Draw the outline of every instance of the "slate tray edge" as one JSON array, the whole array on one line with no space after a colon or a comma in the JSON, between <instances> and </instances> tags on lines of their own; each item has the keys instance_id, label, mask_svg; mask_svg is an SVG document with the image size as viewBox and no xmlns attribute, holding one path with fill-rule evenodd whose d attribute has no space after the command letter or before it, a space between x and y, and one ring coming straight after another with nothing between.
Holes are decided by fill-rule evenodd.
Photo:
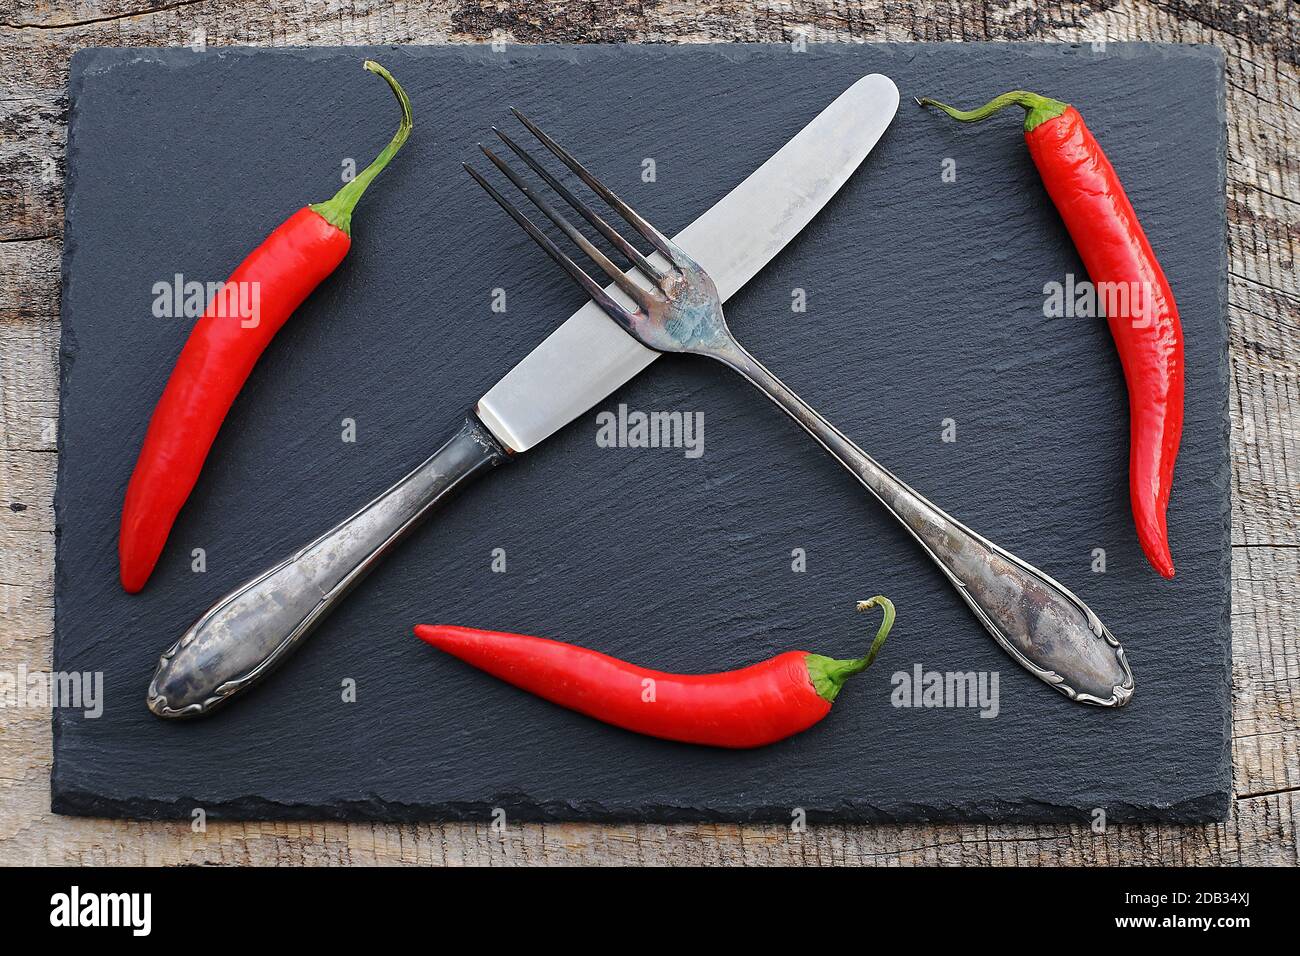
<instances>
[{"instance_id":1,"label":"slate tray edge","mask_svg":"<svg viewBox=\"0 0 1300 956\"><path fill-rule=\"evenodd\" d=\"M1219 335L1218 375L1214 385L1219 401L1220 440L1224 453L1220 463L1220 482L1223 492L1219 497L1221 517L1221 578L1225 583L1224 601L1217 632L1226 636L1220 643L1225 662L1221 672L1226 698L1230 703L1224 714L1219 775L1222 797L1218 822L1228 819L1233 794L1232 739L1233 708L1232 677L1232 511L1233 491L1231 450L1230 365L1229 345L1230 341L1228 279L1229 261L1227 210L1227 151L1228 141L1225 57L1222 50L1211 46L1214 64L1217 107L1217 157L1221 187L1217 197L1216 217L1223 225L1219 238L1219 304L1217 320Z\"/></svg>"},{"instance_id":2,"label":"slate tray edge","mask_svg":"<svg viewBox=\"0 0 1300 956\"><path fill-rule=\"evenodd\" d=\"M201 808L208 819L240 821L277 820L410 823L450 821L483 821L503 809L508 819L525 822L660 823L790 823L790 806L716 805L708 808L677 805L626 805L589 801L534 801L515 793L487 801L432 803L405 803L382 798L337 800L326 805L282 803L255 796L219 802L180 799L171 801L126 796L108 797L64 787L53 796L52 811L60 815L141 820L190 820L194 809ZM871 824L961 823L1009 823L1060 824L1074 814L1082 823L1092 822L1075 808L1032 799L1014 800L982 798L973 802L879 803L848 801L835 805L802 807L809 822ZM1107 821L1117 823L1156 822L1187 824L1220 822L1226 815L1229 797L1216 789L1202 795L1162 807L1106 803Z\"/></svg>"},{"instance_id":3,"label":"slate tray edge","mask_svg":"<svg viewBox=\"0 0 1300 956\"><path fill-rule=\"evenodd\" d=\"M72 161L78 150L78 129L79 97L83 76L91 64L102 58L102 47L75 51L70 62L68 87L69 113L64 165L64 203L63 244L60 256L60 334L58 358L59 408L56 443L58 449L53 504L54 519L53 624L52 671L62 671L62 643L59 639L66 587L59 584L64 573L60 553L62 545L64 472L66 465L64 431L67 423L63 411L71 368L76 359L77 341L68 304L69 271L66 266L75 244L70 227L74 216L77 194L77 165ZM52 708L51 812L58 812L56 806L61 788L61 740L64 716L60 708Z\"/></svg>"}]
</instances>

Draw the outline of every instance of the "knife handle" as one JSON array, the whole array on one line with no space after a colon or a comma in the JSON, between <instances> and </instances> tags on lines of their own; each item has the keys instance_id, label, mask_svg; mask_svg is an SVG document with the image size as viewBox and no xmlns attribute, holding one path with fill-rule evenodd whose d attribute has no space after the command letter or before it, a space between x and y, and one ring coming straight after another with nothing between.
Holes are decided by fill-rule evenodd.
<instances>
[{"instance_id":1,"label":"knife handle","mask_svg":"<svg viewBox=\"0 0 1300 956\"><path fill-rule=\"evenodd\" d=\"M747 378L820 443L904 525L964 599L993 638L1019 664L1075 702L1120 708L1133 696L1134 680L1122 646L1085 603L1050 576L967 528L880 465L733 340L717 357Z\"/></svg>"},{"instance_id":2,"label":"knife handle","mask_svg":"<svg viewBox=\"0 0 1300 956\"><path fill-rule=\"evenodd\" d=\"M410 529L474 478L510 460L510 456L472 413L455 434L434 454L382 494L294 554L224 596L162 654L146 697L149 709L161 718L202 717L263 678L300 646L313 629Z\"/></svg>"}]
</instances>

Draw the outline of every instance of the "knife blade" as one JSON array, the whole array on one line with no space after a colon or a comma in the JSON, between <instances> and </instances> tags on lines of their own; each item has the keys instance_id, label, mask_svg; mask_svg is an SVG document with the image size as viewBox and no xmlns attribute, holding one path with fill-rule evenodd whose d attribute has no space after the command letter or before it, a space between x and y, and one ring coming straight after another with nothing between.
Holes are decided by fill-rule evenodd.
<instances>
[{"instance_id":1,"label":"knife blade","mask_svg":"<svg viewBox=\"0 0 1300 956\"><path fill-rule=\"evenodd\" d=\"M539 443L650 365L658 355L624 333L590 301L561 325L480 399L473 413L440 449L382 494L290 556L222 597L162 654L145 698L152 713L167 718L203 716L252 686L281 664L364 576L413 526L471 481ZM723 300L735 293L793 238L840 189L878 142L897 110L899 94L892 80L875 73L854 83L759 168L673 239L709 271Z\"/></svg>"}]
</instances>

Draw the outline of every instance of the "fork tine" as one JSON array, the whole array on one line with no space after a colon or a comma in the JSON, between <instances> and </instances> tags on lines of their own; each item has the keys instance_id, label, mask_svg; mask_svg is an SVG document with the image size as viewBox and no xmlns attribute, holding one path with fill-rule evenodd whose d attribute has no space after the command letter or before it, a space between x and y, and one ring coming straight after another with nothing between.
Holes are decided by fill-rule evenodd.
<instances>
[{"instance_id":1,"label":"fork tine","mask_svg":"<svg viewBox=\"0 0 1300 956\"><path fill-rule=\"evenodd\" d=\"M527 233L556 263L560 265L579 286L614 320L625 327L631 327L634 323L634 316L620 304L611 298L606 291L566 254L538 227L522 212L503 196L470 165L461 164L469 174Z\"/></svg>"},{"instance_id":2,"label":"fork tine","mask_svg":"<svg viewBox=\"0 0 1300 956\"><path fill-rule=\"evenodd\" d=\"M481 151L526 197L558 227L621 288L643 308L647 305L646 292L629 278L621 269L606 256L544 198L527 185L508 165L493 152L482 144L478 144Z\"/></svg>"},{"instance_id":3,"label":"fork tine","mask_svg":"<svg viewBox=\"0 0 1300 956\"><path fill-rule=\"evenodd\" d=\"M492 131L540 177L546 182L549 187L575 209L631 262L635 267L658 283L667 278L667 274L648 260L630 243L587 204L576 196L525 149L497 127L493 126Z\"/></svg>"},{"instance_id":4,"label":"fork tine","mask_svg":"<svg viewBox=\"0 0 1300 956\"><path fill-rule=\"evenodd\" d=\"M676 264L672 243L653 226L605 186L564 148L540 129L517 109L512 107L511 111L528 130L613 208L639 232L670 262Z\"/></svg>"}]
</instances>

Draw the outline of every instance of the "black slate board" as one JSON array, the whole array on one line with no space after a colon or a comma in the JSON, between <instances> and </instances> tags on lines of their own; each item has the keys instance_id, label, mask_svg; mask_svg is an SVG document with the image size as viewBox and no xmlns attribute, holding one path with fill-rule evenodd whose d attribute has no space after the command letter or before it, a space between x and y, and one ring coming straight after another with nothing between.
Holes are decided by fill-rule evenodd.
<instances>
[{"instance_id":1,"label":"black slate board","mask_svg":"<svg viewBox=\"0 0 1300 956\"><path fill-rule=\"evenodd\" d=\"M53 808L60 813L143 817L382 818L484 817L498 806L511 818L777 819L939 820L1139 819L1220 819L1229 800L1229 593L1223 85L1220 55L1205 47L964 45L508 48L84 51L73 58L63 305L61 452L57 494L56 669L104 672L104 715L56 710ZM738 378L698 360L664 359L600 407L703 412L706 453L597 448L595 411L477 488L418 532L355 593L290 664L244 701L203 722L164 723L145 711L144 692L159 652L215 598L353 509L424 456L485 388L582 302L578 294L457 168L513 103L530 112L667 232L676 231L734 185L861 74L890 74L904 95L897 119L865 166L814 224L727 306L739 338L865 447L961 519L1075 588L1124 641L1139 682L1134 702L1120 713L1075 706L1013 665L904 534L834 463ZM152 317L153 286L174 276L216 281L292 209L335 190L344 156L365 162L391 133L393 107L381 83L359 70L363 56L379 57L410 89L418 132L357 213L353 252L272 345L235 408L148 589L134 598L118 589L115 556L119 503L152 406L191 323ZM1127 507L1127 396L1103 321L1043 318L1043 283L1085 273L1025 154L1016 115L968 129L914 107L914 93L963 102L1022 85L1077 103L1123 177L1179 298L1188 344L1187 422L1170 521L1178 578L1165 583L1142 560ZM830 717L805 735L756 752L719 752L639 738L543 703L440 655L410 636L413 622L442 621L553 635L671 671L729 669L796 646L846 657L863 649L875 624L852 614L853 600L881 590L898 602L899 623L876 667L845 690ZM892 675L915 668L998 673L1000 712L892 707ZM490 310L495 287L507 289L507 314ZM807 313L791 312L792 289L806 289ZM791 572L793 548L806 549L807 572ZM490 571L494 548L506 550L507 573ZM342 419L356 421L356 443L341 442ZM641 182L642 159L656 160L656 182ZM1106 573L1092 573L1093 548L1105 548ZM206 573L191 571L192 549L205 549ZM940 441L944 419L956 420L957 442ZM957 182L943 182L944 158L956 160ZM340 700L346 679L356 681L356 703Z\"/></svg>"}]
</instances>

